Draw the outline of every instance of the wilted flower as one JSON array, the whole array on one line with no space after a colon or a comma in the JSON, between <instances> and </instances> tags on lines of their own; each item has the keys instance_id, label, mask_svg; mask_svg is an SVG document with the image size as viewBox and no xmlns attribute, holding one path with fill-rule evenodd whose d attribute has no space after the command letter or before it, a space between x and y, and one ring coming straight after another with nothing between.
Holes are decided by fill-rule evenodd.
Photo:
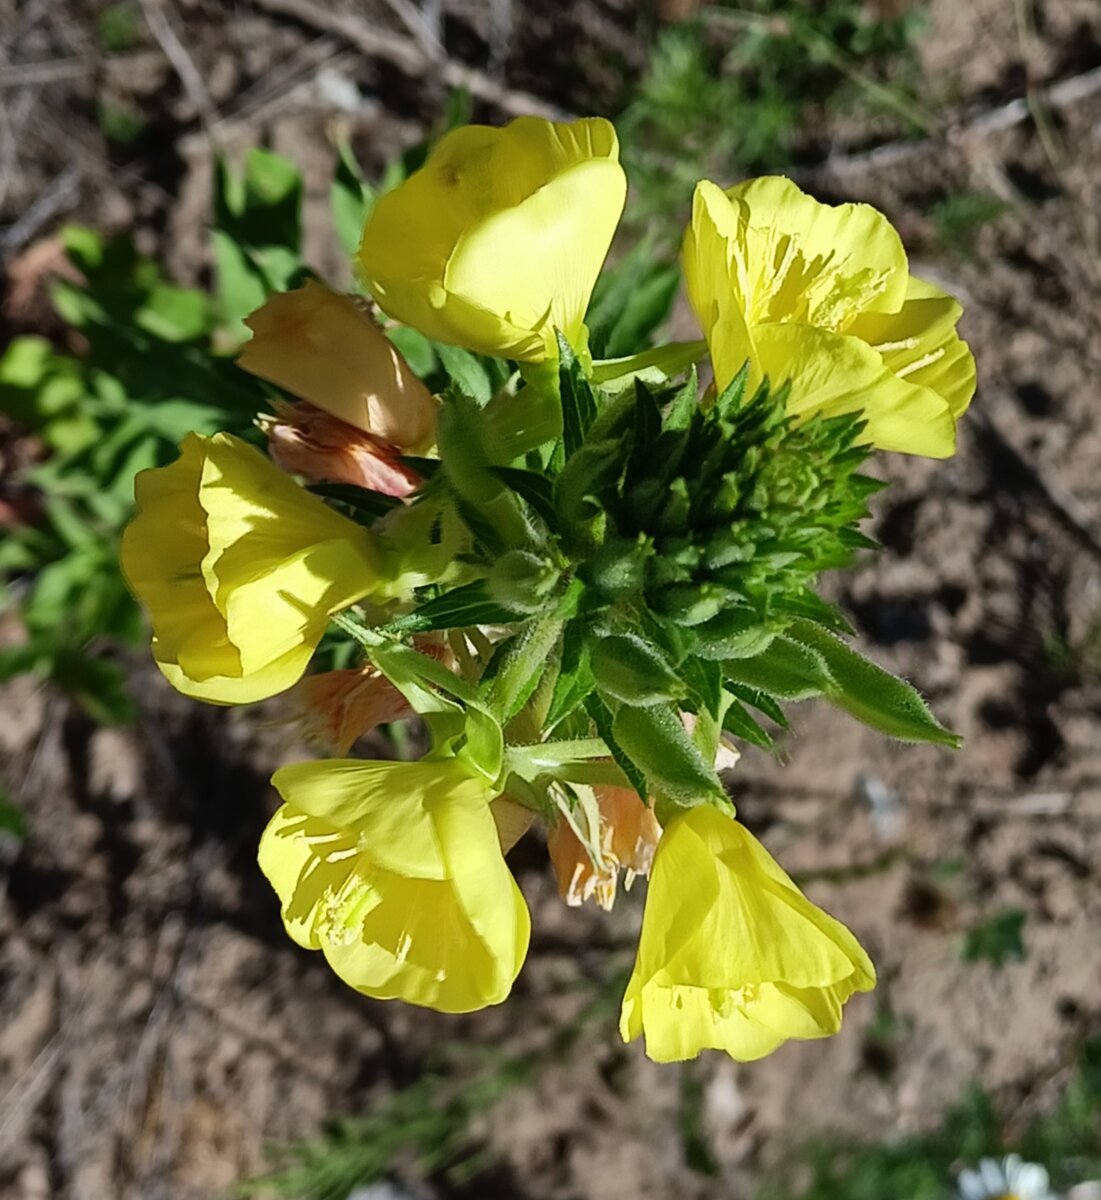
<instances>
[{"instance_id":1,"label":"wilted flower","mask_svg":"<svg viewBox=\"0 0 1101 1200\"><path fill-rule=\"evenodd\" d=\"M645 804L633 789L599 784L594 789L600 816L599 848L602 862L595 863L582 841L566 819L562 817L548 833L548 850L555 872L560 894L569 906L577 906L594 896L602 908L612 909L620 869L626 871L625 886L629 888L635 877L649 873L661 830L652 809Z\"/></svg>"},{"instance_id":2,"label":"wilted flower","mask_svg":"<svg viewBox=\"0 0 1101 1200\"><path fill-rule=\"evenodd\" d=\"M270 455L283 470L317 481L351 484L396 497L405 497L412 493L421 481L419 475L403 463L397 448L309 404L277 402L275 416L259 418L258 423L267 435Z\"/></svg>"},{"instance_id":3,"label":"wilted flower","mask_svg":"<svg viewBox=\"0 0 1101 1200\"><path fill-rule=\"evenodd\" d=\"M310 279L301 288L272 296L245 321L254 334L239 356L237 364L251 373L275 383L327 413L395 447L412 449L431 441L435 430L436 402L358 298L332 292L321 283Z\"/></svg>"},{"instance_id":4,"label":"wilted flower","mask_svg":"<svg viewBox=\"0 0 1101 1200\"><path fill-rule=\"evenodd\" d=\"M626 179L618 161L618 142L612 124L597 117L560 125L537 117L520 117L501 129L469 124L440 138L419 170L377 202L365 226L358 259L363 276L383 311L432 338L484 353L533 362L557 356L556 328L578 349L584 344L584 313L625 203Z\"/></svg>"},{"instance_id":5,"label":"wilted flower","mask_svg":"<svg viewBox=\"0 0 1101 1200\"><path fill-rule=\"evenodd\" d=\"M955 423L969 405L976 384L973 358L954 330L962 309L955 300L932 285L910 275L903 243L884 215L864 204L827 205L812 199L786 178L765 176L724 191L706 180L697 185L691 223L685 235L683 257L688 294L707 339L718 386L724 388L748 360L752 388L766 375L776 384L791 380L789 411L800 416L862 412L867 422L866 438L881 448L942 458L955 452Z\"/></svg>"},{"instance_id":6,"label":"wilted flower","mask_svg":"<svg viewBox=\"0 0 1101 1200\"><path fill-rule=\"evenodd\" d=\"M472 1011L505 1000L526 955L531 926L526 904L504 860L490 807L494 794L486 780L467 772L457 759L400 763L334 760L296 764L277 771L272 782L285 801L265 830L259 850L260 865L279 897L288 935L307 949L320 949L336 974L356 990L379 999L398 998L446 1012Z\"/></svg>"},{"instance_id":7,"label":"wilted flower","mask_svg":"<svg viewBox=\"0 0 1101 1200\"><path fill-rule=\"evenodd\" d=\"M346 754L357 739L382 724L399 720L412 715L412 709L398 690L376 668L365 666L361 668L336 670L305 676L296 688L304 719L304 732L341 755Z\"/></svg>"},{"instance_id":8,"label":"wilted flower","mask_svg":"<svg viewBox=\"0 0 1101 1200\"><path fill-rule=\"evenodd\" d=\"M739 1062L761 1058L789 1039L820 1038L839 1031L843 1004L856 992L870 990L875 982L874 968L858 942L844 926L808 901L762 846L742 825L708 804L679 812L666 826L656 852L645 908L636 964L624 998L620 1029L627 1042L644 1034L648 1057L660 1062L691 1058L704 1048L723 1049Z\"/></svg>"},{"instance_id":9,"label":"wilted flower","mask_svg":"<svg viewBox=\"0 0 1101 1200\"><path fill-rule=\"evenodd\" d=\"M192 433L181 444L180 457L170 465L140 472L135 485L137 514L123 532L120 556L127 583L149 611L154 631L153 654L170 683L189 696L219 703L248 703L290 688L302 674L332 615L370 593L379 577L379 556L371 534L302 489L253 448L226 433L207 437Z\"/></svg>"}]
</instances>

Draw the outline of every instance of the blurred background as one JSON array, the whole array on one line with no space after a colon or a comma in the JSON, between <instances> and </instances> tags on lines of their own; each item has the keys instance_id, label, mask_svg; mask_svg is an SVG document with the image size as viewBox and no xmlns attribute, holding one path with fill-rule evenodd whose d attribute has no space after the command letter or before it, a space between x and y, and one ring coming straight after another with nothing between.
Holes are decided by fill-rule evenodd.
<instances>
[{"instance_id":1,"label":"blurred background","mask_svg":"<svg viewBox=\"0 0 1101 1200\"><path fill-rule=\"evenodd\" d=\"M1097 0L422 0L0 0L0 1196L14 1200L180 1200L248 1195L368 1200L602 1200L613 1197L774 1200L936 1200L954 1195L958 1169L1011 1149L1047 1166L1059 1193L1097 1200L1101 1175L1101 437L1101 6ZM511 856L534 916L533 951L508 1005L461 1019L362 999L287 939L254 857L276 765L308 755L287 700L244 711L211 709L176 696L158 676L113 559L137 468L167 459L186 430L246 426L263 397L230 360L242 316L307 265L337 286L351 286L348 256L374 185L416 165L426 137L465 117L498 123L523 112L615 119L632 185L627 219L613 254L632 301L689 329L672 265L695 181L782 170L822 199L874 202L901 230L915 270L962 298L981 386L951 462L880 456L872 533L886 552L829 584L873 658L912 679L966 743L961 753L892 744L824 706L805 705L775 758L750 746L728 781L741 813L816 900L854 927L880 967L879 990L850 1004L843 1033L742 1067L718 1055L658 1068L617 1038L614 1020L641 913L642 887L605 913L563 907L536 838Z\"/></svg>"}]
</instances>

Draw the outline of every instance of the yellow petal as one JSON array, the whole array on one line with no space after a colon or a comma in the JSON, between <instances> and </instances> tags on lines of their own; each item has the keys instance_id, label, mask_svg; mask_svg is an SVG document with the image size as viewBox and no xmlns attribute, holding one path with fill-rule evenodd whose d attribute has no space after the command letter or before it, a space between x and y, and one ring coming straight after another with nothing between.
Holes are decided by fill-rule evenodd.
<instances>
[{"instance_id":1,"label":"yellow petal","mask_svg":"<svg viewBox=\"0 0 1101 1200\"><path fill-rule=\"evenodd\" d=\"M850 321L862 312L896 312L905 300L908 274L907 257L897 233L884 215L867 204L826 205L805 194L788 178L773 176L753 179L732 188L725 194L737 220L732 245L735 288L750 326L791 321L843 332Z\"/></svg>"},{"instance_id":2,"label":"yellow petal","mask_svg":"<svg viewBox=\"0 0 1101 1200\"><path fill-rule=\"evenodd\" d=\"M167 656L162 650L158 638L153 638L152 653L159 669L174 688L190 698L220 705L230 705L256 703L289 689L302 678L315 649L312 641L295 647L279 657L248 674L225 675L208 673L205 669L196 671L196 678L186 673L176 658ZM183 659L192 665L196 659L185 654Z\"/></svg>"},{"instance_id":3,"label":"yellow petal","mask_svg":"<svg viewBox=\"0 0 1101 1200\"><path fill-rule=\"evenodd\" d=\"M218 703L239 703L260 699L291 686L300 676L334 612L353 603L377 587L379 559L371 534L302 489L255 449L224 433L212 437L188 436L175 463L140 473L136 482L137 514L123 533L120 556L127 583L149 611L154 630L154 653L163 672L184 693Z\"/></svg>"},{"instance_id":4,"label":"yellow petal","mask_svg":"<svg viewBox=\"0 0 1101 1200\"><path fill-rule=\"evenodd\" d=\"M522 117L499 129L471 125L450 132L434 147L423 167L397 188L379 200L366 224L358 265L379 304L387 313L436 339L486 353L535 362L555 355L554 326L573 339L580 338L585 309L623 208L626 186L613 127L599 118L558 125L535 117Z\"/></svg>"},{"instance_id":5,"label":"yellow petal","mask_svg":"<svg viewBox=\"0 0 1101 1200\"><path fill-rule=\"evenodd\" d=\"M301 288L273 296L245 321L254 335L238 357L238 365L254 374L275 383L335 417L396 446L414 448L431 439L435 426L435 401L367 311L362 300L333 292L317 281L309 280Z\"/></svg>"},{"instance_id":6,"label":"yellow petal","mask_svg":"<svg viewBox=\"0 0 1101 1200\"><path fill-rule=\"evenodd\" d=\"M886 366L893 374L909 382L932 390L944 398L954 419L958 420L966 410L974 394L976 383L975 362L968 346L957 334L956 328L962 309L956 300L931 284L912 277L906 301L900 311L894 314L863 313L851 325L848 332L870 344L881 355Z\"/></svg>"},{"instance_id":7,"label":"yellow petal","mask_svg":"<svg viewBox=\"0 0 1101 1200\"><path fill-rule=\"evenodd\" d=\"M934 390L894 375L887 367L881 355L858 338L836 334L812 326L788 325L756 326L753 336L759 365L775 386L792 381L787 411L798 417L862 413L867 423L862 439L882 449L937 458L949 457L955 450L955 422L948 402Z\"/></svg>"},{"instance_id":8,"label":"yellow petal","mask_svg":"<svg viewBox=\"0 0 1101 1200\"><path fill-rule=\"evenodd\" d=\"M353 988L377 998L397 998L451 1012L470 1011L505 999L526 953L531 928L526 905L503 859L489 805L493 793L486 781L473 778L457 760L413 763L368 763L350 760L300 764L278 771L273 781L287 801L261 839L260 864L279 896L287 931L302 945L322 950L335 972Z\"/></svg>"},{"instance_id":9,"label":"yellow petal","mask_svg":"<svg viewBox=\"0 0 1101 1200\"><path fill-rule=\"evenodd\" d=\"M845 927L808 901L758 842L740 824L706 804L680 814L669 823L658 846L645 909L637 959L621 1012L621 1034L628 1040L643 1034L649 1057L665 1062L691 1057L704 1048L719 1048L745 1062L769 1053L785 1039L829 1036L840 1027L842 1005L855 993L874 986L874 969L860 945Z\"/></svg>"},{"instance_id":10,"label":"yellow petal","mask_svg":"<svg viewBox=\"0 0 1101 1200\"><path fill-rule=\"evenodd\" d=\"M748 361L750 365L749 391L755 390L764 375L757 362L745 311L745 302L734 259L740 233L737 214L726 195L713 182L701 181L694 190L692 219L685 232L682 259L687 293L701 327L707 338L716 384L721 392Z\"/></svg>"}]
</instances>

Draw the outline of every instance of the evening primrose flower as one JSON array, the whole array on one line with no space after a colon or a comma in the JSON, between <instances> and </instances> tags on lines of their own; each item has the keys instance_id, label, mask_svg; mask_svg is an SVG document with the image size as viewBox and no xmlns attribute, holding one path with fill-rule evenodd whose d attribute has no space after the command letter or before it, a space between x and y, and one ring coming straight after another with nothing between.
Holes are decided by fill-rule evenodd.
<instances>
[{"instance_id":1,"label":"evening primrose flower","mask_svg":"<svg viewBox=\"0 0 1101 1200\"><path fill-rule=\"evenodd\" d=\"M191 434L183 441L176 462L139 473L135 486L137 513L122 535L121 564L130 588L148 610L154 630L153 654L164 675L183 694L217 703L248 703L287 689L300 678L333 613L371 593L379 576L379 555L371 534L302 489L255 449L226 433L209 437Z\"/></svg>"},{"instance_id":2,"label":"evening primrose flower","mask_svg":"<svg viewBox=\"0 0 1101 1200\"><path fill-rule=\"evenodd\" d=\"M884 216L866 204L825 205L808 196L787 178L765 176L723 191L708 180L698 183L682 253L688 294L707 340L718 387L723 388L749 360L751 390L767 375L776 385L791 380L789 411L797 416L862 412L867 423L865 438L880 448L936 457L950 456L955 450L955 426L975 392L975 364L968 348L955 332L961 305L933 285L911 276L901 239Z\"/></svg>"},{"instance_id":3,"label":"evening primrose flower","mask_svg":"<svg viewBox=\"0 0 1101 1200\"><path fill-rule=\"evenodd\" d=\"M357 297L335 293L316 280L308 280L301 288L273 295L244 322L254 333L237 359L238 365L251 373L276 384L332 416L398 449L417 449L432 441L435 429L436 401Z\"/></svg>"},{"instance_id":4,"label":"evening primrose flower","mask_svg":"<svg viewBox=\"0 0 1101 1200\"><path fill-rule=\"evenodd\" d=\"M380 999L398 998L445 1012L468 1012L504 1001L525 958L531 923L523 897L504 861L490 804L494 795L491 785L453 760L401 763L334 760L296 764L277 771L272 781L285 803L274 815L261 840L258 862L279 897L286 931L300 946L321 951L336 974L359 992Z\"/></svg>"},{"instance_id":5,"label":"evening primrose flower","mask_svg":"<svg viewBox=\"0 0 1101 1200\"><path fill-rule=\"evenodd\" d=\"M667 824L657 848L645 907L636 964L623 1001L620 1029L625 1041L644 1035L648 1057L661 1063L692 1058L703 1048L723 1049L739 1062L766 1056L786 1040L828 1037L840 1029L843 1004L856 992L871 990L875 981L874 967L853 935L841 924L808 901L757 840L733 818L706 804L677 813Z\"/></svg>"},{"instance_id":6,"label":"evening primrose flower","mask_svg":"<svg viewBox=\"0 0 1101 1200\"><path fill-rule=\"evenodd\" d=\"M618 161L618 144L613 125L596 117L562 125L527 115L501 128L471 125L452 130L433 147L423 167L377 202L366 224L358 256L360 271L382 310L431 338L488 354L534 363L557 356L556 328L579 350L587 342L583 321L588 302L624 206L627 182Z\"/></svg>"},{"instance_id":7,"label":"evening primrose flower","mask_svg":"<svg viewBox=\"0 0 1101 1200\"><path fill-rule=\"evenodd\" d=\"M1003 1159L983 1158L976 1170L962 1170L958 1178L958 1193L961 1200L1056 1200L1051 1189L1047 1170L1038 1164L1024 1162L1018 1154L1011 1154Z\"/></svg>"}]
</instances>

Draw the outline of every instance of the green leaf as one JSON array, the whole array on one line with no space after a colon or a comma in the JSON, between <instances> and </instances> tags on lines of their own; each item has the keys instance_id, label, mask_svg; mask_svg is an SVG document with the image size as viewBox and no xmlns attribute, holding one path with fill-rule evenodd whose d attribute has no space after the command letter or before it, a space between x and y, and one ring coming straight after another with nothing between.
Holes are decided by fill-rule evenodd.
<instances>
[{"instance_id":1,"label":"green leaf","mask_svg":"<svg viewBox=\"0 0 1101 1200\"><path fill-rule=\"evenodd\" d=\"M397 618L385 627L390 631L403 634L482 625L508 624L516 620L518 614L503 607L489 596L484 580L479 580L453 589L418 605L411 613Z\"/></svg>"},{"instance_id":2,"label":"green leaf","mask_svg":"<svg viewBox=\"0 0 1101 1200\"><path fill-rule=\"evenodd\" d=\"M530 541L531 531L514 495L490 469L500 464L492 460L491 450L496 450L486 435L484 412L474 400L460 392L448 391L439 409L437 435L441 461L445 464L445 474L461 502L462 513L472 531L492 550L524 546Z\"/></svg>"},{"instance_id":3,"label":"green leaf","mask_svg":"<svg viewBox=\"0 0 1101 1200\"><path fill-rule=\"evenodd\" d=\"M1023 909L1010 907L1001 910L971 927L967 932L962 950L962 957L965 962L988 961L1000 968L1011 959L1020 961L1026 959L1026 949L1022 934L1027 915Z\"/></svg>"},{"instance_id":4,"label":"green leaf","mask_svg":"<svg viewBox=\"0 0 1101 1200\"><path fill-rule=\"evenodd\" d=\"M562 652L554 690L545 720L545 729L550 730L584 703L586 698L593 691L593 679L588 659L588 644L584 622L572 621L564 629Z\"/></svg>"},{"instance_id":5,"label":"green leaf","mask_svg":"<svg viewBox=\"0 0 1101 1200\"><path fill-rule=\"evenodd\" d=\"M597 405L595 396L579 360L564 335L558 330L557 335L559 350L559 388L562 408L563 436L565 455L568 460L583 443L597 412Z\"/></svg>"},{"instance_id":6,"label":"green leaf","mask_svg":"<svg viewBox=\"0 0 1101 1200\"><path fill-rule=\"evenodd\" d=\"M26 836L27 828L26 818L22 812L14 803L4 788L0 786L0 836L4 835L20 840Z\"/></svg>"},{"instance_id":7,"label":"green leaf","mask_svg":"<svg viewBox=\"0 0 1101 1200\"><path fill-rule=\"evenodd\" d=\"M464 394L483 406L493 397L494 390L491 378L478 356L463 348L442 343L435 343L434 348L452 383L456 387Z\"/></svg>"},{"instance_id":8,"label":"green leaf","mask_svg":"<svg viewBox=\"0 0 1101 1200\"><path fill-rule=\"evenodd\" d=\"M334 227L340 247L347 258L352 258L356 255L366 219L372 209L376 196L375 191L365 183L351 147L346 138L340 138L338 144L338 161L331 188L330 198Z\"/></svg>"},{"instance_id":9,"label":"green leaf","mask_svg":"<svg viewBox=\"0 0 1101 1200\"><path fill-rule=\"evenodd\" d=\"M631 353L649 342L652 334L669 317L680 283L680 270L675 264L660 267L633 289L609 332L604 345L604 353L610 357Z\"/></svg>"},{"instance_id":10,"label":"green leaf","mask_svg":"<svg viewBox=\"0 0 1101 1200\"><path fill-rule=\"evenodd\" d=\"M827 699L869 726L900 740L926 742L957 748L962 744L962 739L941 725L916 690L909 684L869 661L823 628L808 621L801 620L792 623L788 632L790 637L825 664L827 675L823 690Z\"/></svg>"},{"instance_id":11,"label":"green leaf","mask_svg":"<svg viewBox=\"0 0 1101 1200\"><path fill-rule=\"evenodd\" d=\"M401 500L365 487L348 484L318 483L307 486L307 490L317 495L334 500L371 523L402 506Z\"/></svg>"},{"instance_id":12,"label":"green leaf","mask_svg":"<svg viewBox=\"0 0 1101 1200\"><path fill-rule=\"evenodd\" d=\"M196 340L204 335L210 327L210 305L208 297L200 291L175 287L166 283L159 283L149 292L144 304L135 311L134 319L137 326L166 342L184 342Z\"/></svg>"},{"instance_id":13,"label":"green leaf","mask_svg":"<svg viewBox=\"0 0 1101 1200\"><path fill-rule=\"evenodd\" d=\"M695 805L724 794L713 767L704 758L686 730L676 710L671 706L636 707L624 705L614 715L612 729L614 737L626 756L645 774L653 794L670 800L679 805Z\"/></svg>"},{"instance_id":14,"label":"green leaf","mask_svg":"<svg viewBox=\"0 0 1101 1200\"><path fill-rule=\"evenodd\" d=\"M268 289L263 274L231 234L215 228L212 232L212 244L222 318L237 330L242 339L247 333L240 321L261 306L267 297Z\"/></svg>"},{"instance_id":15,"label":"green leaf","mask_svg":"<svg viewBox=\"0 0 1101 1200\"><path fill-rule=\"evenodd\" d=\"M82 650L67 650L59 654L53 665L52 678L58 686L80 704L93 720L106 725L126 724L134 720L134 702L127 691L125 673L118 664L94 656Z\"/></svg>"},{"instance_id":16,"label":"green leaf","mask_svg":"<svg viewBox=\"0 0 1101 1200\"><path fill-rule=\"evenodd\" d=\"M774 739L752 716L739 700L733 699L723 716L723 730L737 738L741 739L768 751L773 751L775 747Z\"/></svg>"},{"instance_id":17,"label":"green leaf","mask_svg":"<svg viewBox=\"0 0 1101 1200\"><path fill-rule=\"evenodd\" d=\"M601 637L593 643L590 652L590 665L597 689L615 701L634 706L647 706L665 703L682 698L686 692L686 686L656 647L634 634Z\"/></svg>"},{"instance_id":18,"label":"green leaf","mask_svg":"<svg viewBox=\"0 0 1101 1200\"><path fill-rule=\"evenodd\" d=\"M789 723L782 709L776 699L766 693L754 688L728 681L724 685L727 691L741 702L754 708L783 729L789 728Z\"/></svg>"},{"instance_id":19,"label":"green leaf","mask_svg":"<svg viewBox=\"0 0 1101 1200\"><path fill-rule=\"evenodd\" d=\"M552 531L557 531L558 517L554 497L554 484L544 474L520 468L496 466L491 468L494 474L522 499L529 504L534 511L548 526Z\"/></svg>"},{"instance_id":20,"label":"green leaf","mask_svg":"<svg viewBox=\"0 0 1101 1200\"><path fill-rule=\"evenodd\" d=\"M600 698L596 692L589 692L584 699L585 708L597 730L598 734L608 747L613 759L630 781L636 792L645 803L649 803L650 794L645 775L620 745L613 732L613 714Z\"/></svg>"},{"instance_id":21,"label":"green leaf","mask_svg":"<svg viewBox=\"0 0 1101 1200\"><path fill-rule=\"evenodd\" d=\"M417 376L424 379L436 371L438 366L437 345L418 331L409 326L393 326L386 330L387 337L397 348Z\"/></svg>"},{"instance_id":22,"label":"green leaf","mask_svg":"<svg viewBox=\"0 0 1101 1200\"><path fill-rule=\"evenodd\" d=\"M679 271L656 252L653 243L643 239L616 263L603 271L594 289L586 318L593 354L607 357L629 354L649 345L651 333L667 318L675 297L679 280Z\"/></svg>"}]
</instances>

